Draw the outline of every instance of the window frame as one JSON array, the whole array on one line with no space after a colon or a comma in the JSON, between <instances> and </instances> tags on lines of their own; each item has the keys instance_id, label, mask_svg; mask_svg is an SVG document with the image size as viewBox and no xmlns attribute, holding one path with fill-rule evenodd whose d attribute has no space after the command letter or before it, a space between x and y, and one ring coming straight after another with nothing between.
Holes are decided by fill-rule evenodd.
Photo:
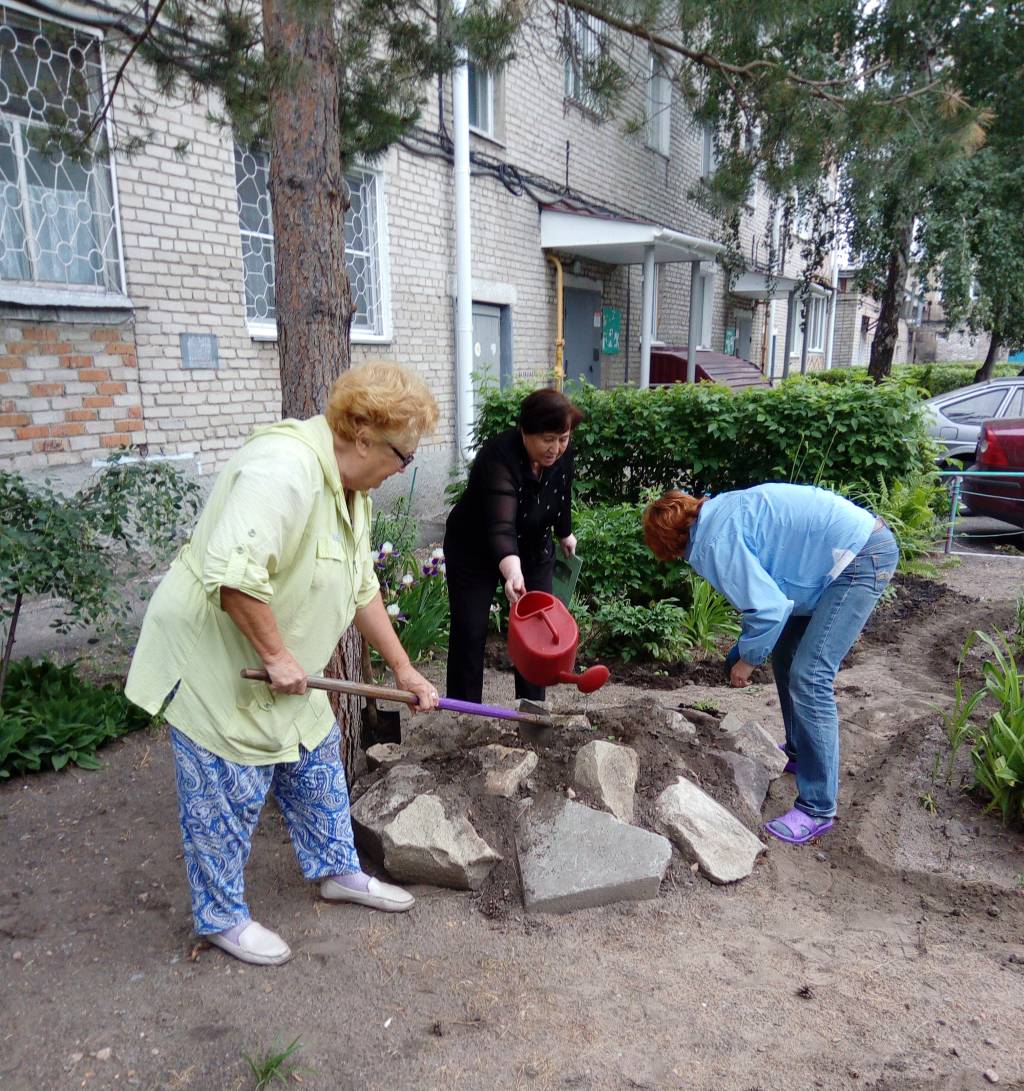
<instances>
[{"instance_id":1,"label":"window frame","mask_svg":"<svg viewBox=\"0 0 1024 1091\"><path fill-rule=\"evenodd\" d=\"M566 55L564 62L563 96L565 101L570 102L599 117L599 107L592 90L584 85L583 76L576 61L577 56L590 60L601 56L605 48L605 34L607 25L600 18L566 8L566 18L572 20L569 32L575 45L573 50Z\"/></svg>"},{"instance_id":2,"label":"window frame","mask_svg":"<svg viewBox=\"0 0 1024 1091\"><path fill-rule=\"evenodd\" d=\"M99 310L131 308L133 304L128 297L116 158L111 152L104 161L108 174L110 190L110 213L114 234L114 249L117 267L115 289L85 285L64 287L45 282L0 279L0 302L33 306L56 306ZM109 81L104 47L106 38L102 29L69 17L40 11L16 0L3 0L2 7L30 19L66 27L93 40L98 55L100 90L101 97L108 93ZM113 103L106 110L103 124L108 148L113 148ZM17 132L19 144L26 120L13 115L6 115L0 108L0 117L12 126L12 132ZM25 190L24 155L19 151L17 157L19 188Z\"/></svg>"},{"instance_id":3,"label":"window frame","mask_svg":"<svg viewBox=\"0 0 1024 1091\"><path fill-rule=\"evenodd\" d=\"M467 81L468 83L471 68L475 73L475 79L486 81L487 92L485 97L489 118L489 124L485 126L473 123L472 112L475 97L470 92L469 101L469 108L470 112L469 127L472 133L496 142L500 141L499 124L499 86L500 72L490 72L471 59L467 59Z\"/></svg>"},{"instance_id":4,"label":"window frame","mask_svg":"<svg viewBox=\"0 0 1024 1091\"><path fill-rule=\"evenodd\" d=\"M702 180L707 180L712 176L717 168L717 155L714 142L715 131L713 126L704 122L700 127L701 141L701 151L700 176Z\"/></svg>"},{"instance_id":5,"label":"window frame","mask_svg":"<svg viewBox=\"0 0 1024 1091\"><path fill-rule=\"evenodd\" d=\"M823 353L825 348L825 331L827 311L827 301L824 296L812 295L809 301L807 320L808 353Z\"/></svg>"},{"instance_id":6,"label":"window frame","mask_svg":"<svg viewBox=\"0 0 1024 1091\"><path fill-rule=\"evenodd\" d=\"M350 344L389 344L394 338L392 315L390 247L388 227L388 205L384 185L384 169L369 167L357 162L345 171L346 183L353 174L371 175L375 180L374 191L374 210L377 245L377 259L380 265L379 280L380 331L374 331L352 324L350 331ZM242 302L248 334L253 341L276 341L278 337L276 318L271 320L250 317L245 285L244 259L240 264L242 273ZM268 185L268 212L270 216L271 230L269 234L249 231L243 228L240 208L236 211L240 244L244 236L258 235L274 246L273 225ZM346 245L346 274L351 278L347 256L350 250ZM238 184L236 175L236 203L238 199ZM232 150L241 146L234 140ZM262 154L265 158L269 154L263 150ZM269 172L269 161L265 170Z\"/></svg>"},{"instance_id":7,"label":"window frame","mask_svg":"<svg viewBox=\"0 0 1024 1091\"><path fill-rule=\"evenodd\" d=\"M672 83L664 61L656 52L651 51L649 57L649 69L646 93L646 111L645 142L647 147L666 158L671 158ZM660 87L662 94L658 93Z\"/></svg>"}]
</instances>

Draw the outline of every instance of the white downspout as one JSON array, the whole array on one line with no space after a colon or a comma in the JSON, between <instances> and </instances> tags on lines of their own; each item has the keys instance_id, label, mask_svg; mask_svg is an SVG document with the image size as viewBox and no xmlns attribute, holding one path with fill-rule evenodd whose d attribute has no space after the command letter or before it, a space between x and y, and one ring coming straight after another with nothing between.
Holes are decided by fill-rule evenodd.
<instances>
[{"instance_id":1,"label":"white downspout","mask_svg":"<svg viewBox=\"0 0 1024 1091\"><path fill-rule=\"evenodd\" d=\"M769 302L768 309L768 315L766 335L768 340L767 352L769 360L768 375L769 385L773 384L775 376L775 354L774 349L776 317L776 301L774 293Z\"/></svg>"},{"instance_id":2,"label":"white downspout","mask_svg":"<svg viewBox=\"0 0 1024 1091\"><path fill-rule=\"evenodd\" d=\"M654 246L650 245L645 248L643 267L641 329L641 352L639 385L641 389L648 388L650 384L650 359L653 334L652 326L654 301Z\"/></svg>"},{"instance_id":3,"label":"white downspout","mask_svg":"<svg viewBox=\"0 0 1024 1091\"><path fill-rule=\"evenodd\" d=\"M824 366L825 370L831 370L832 366L835 327L838 298L838 274L839 270L838 261L833 263L831 293Z\"/></svg>"},{"instance_id":4,"label":"white downspout","mask_svg":"<svg viewBox=\"0 0 1024 1091\"><path fill-rule=\"evenodd\" d=\"M475 407L472 381L473 359L470 175L469 158L469 104L467 59L464 48L460 53L452 78L453 109L454 183L454 215L456 270L456 328L455 332L456 378L456 422L458 450L463 462L470 458ZM456 11L462 11L465 0L456 0Z\"/></svg>"},{"instance_id":5,"label":"white downspout","mask_svg":"<svg viewBox=\"0 0 1024 1091\"><path fill-rule=\"evenodd\" d=\"M701 268L701 261L690 261L690 288L688 322L687 359L687 372L686 381L691 384L696 383L696 370L698 343L700 339L698 333L704 314L699 314L696 302L697 296L697 289ZM704 309L704 299L700 310Z\"/></svg>"}]
</instances>

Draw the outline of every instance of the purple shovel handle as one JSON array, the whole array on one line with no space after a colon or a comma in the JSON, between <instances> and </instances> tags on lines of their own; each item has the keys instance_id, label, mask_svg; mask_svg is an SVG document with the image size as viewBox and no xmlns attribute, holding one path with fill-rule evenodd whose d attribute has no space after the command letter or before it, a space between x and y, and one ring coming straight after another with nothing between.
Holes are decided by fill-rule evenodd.
<instances>
[{"instance_id":1,"label":"purple shovel handle","mask_svg":"<svg viewBox=\"0 0 1024 1091\"><path fill-rule=\"evenodd\" d=\"M527 715L505 707L482 704L444 697L438 699L439 708L451 711L497 718L514 720L525 719Z\"/></svg>"}]
</instances>

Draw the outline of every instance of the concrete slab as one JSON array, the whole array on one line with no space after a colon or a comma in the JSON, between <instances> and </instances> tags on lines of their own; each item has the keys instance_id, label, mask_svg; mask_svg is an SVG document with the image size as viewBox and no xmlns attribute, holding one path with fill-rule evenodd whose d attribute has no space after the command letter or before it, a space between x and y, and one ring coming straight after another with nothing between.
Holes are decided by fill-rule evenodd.
<instances>
[{"instance_id":1,"label":"concrete slab","mask_svg":"<svg viewBox=\"0 0 1024 1091\"><path fill-rule=\"evenodd\" d=\"M600 812L558 796L547 795L525 810L517 823L515 837L516 855L526 909L537 912L561 913L628 900L642 900L655 898L671 857L671 843L662 836L629 825L604 812Z\"/></svg>"}]
</instances>

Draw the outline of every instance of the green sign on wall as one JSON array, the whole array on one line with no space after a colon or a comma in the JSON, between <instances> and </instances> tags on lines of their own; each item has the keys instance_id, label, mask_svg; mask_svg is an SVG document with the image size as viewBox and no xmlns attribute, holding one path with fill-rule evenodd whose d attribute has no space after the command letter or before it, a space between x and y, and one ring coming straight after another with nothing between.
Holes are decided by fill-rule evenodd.
<instances>
[{"instance_id":1,"label":"green sign on wall","mask_svg":"<svg viewBox=\"0 0 1024 1091\"><path fill-rule=\"evenodd\" d=\"M602 354L613 355L620 353L621 310L613 307L603 307L603 323Z\"/></svg>"}]
</instances>

